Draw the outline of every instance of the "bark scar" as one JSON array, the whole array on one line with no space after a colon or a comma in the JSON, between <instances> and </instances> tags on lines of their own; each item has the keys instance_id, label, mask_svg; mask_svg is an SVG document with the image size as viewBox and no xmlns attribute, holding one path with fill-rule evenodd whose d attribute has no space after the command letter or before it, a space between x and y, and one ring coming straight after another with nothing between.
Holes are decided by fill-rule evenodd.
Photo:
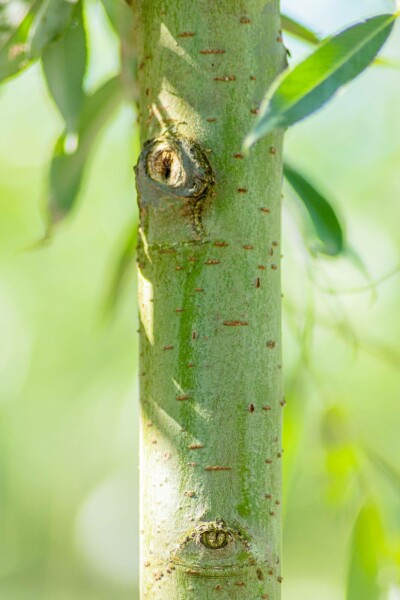
<instances>
[{"instance_id":1,"label":"bark scar","mask_svg":"<svg viewBox=\"0 0 400 600\"><path fill-rule=\"evenodd\" d=\"M202 216L205 200L209 196L215 181L213 170L206 154L198 143L190 139L169 133L148 141L144 145L135 169L140 210L145 212L147 206L162 207L166 200L174 199L183 202L181 214L187 219L193 232L199 235L203 235Z\"/></svg>"},{"instance_id":2,"label":"bark scar","mask_svg":"<svg viewBox=\"0 0 400 600\"><path fill-rule=\"evenodd\" d=\"M170 562L176 566L182 567L205 577L227 577L235 574L243 568L256 565L257 561L251 550L250 537L241 529L235 526L230 526L220 517L213 521L201 522L192 530L187 533L171 556Z\"/></svg>"}]
</instances>

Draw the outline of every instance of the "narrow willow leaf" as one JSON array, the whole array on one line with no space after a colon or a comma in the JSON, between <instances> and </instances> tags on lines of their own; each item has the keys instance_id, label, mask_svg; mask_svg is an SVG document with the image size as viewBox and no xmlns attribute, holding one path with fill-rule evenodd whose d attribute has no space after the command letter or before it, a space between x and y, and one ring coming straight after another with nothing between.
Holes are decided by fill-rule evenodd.
<instances>
[{"instance_id":1,"label":"narrow willow leaf","mask_svg":"<svg viewBox=\"0 0 400 600\"><path fill-rule=\"evenodd\" d=\"M129 37L133 31L134 21L132 8L130 8L125 0L102 0L103 5L109 20L118 35L124 38Z\"/></svg>"},{"instance_id":2,"label":"narrow willow leaf","mask_svg":"<svg viewBox=\"0 0 400 600\"><path fill-rule=\"evenodd\" d=\"M245 139L244 145L247 149L261 138L278 128L288 127L310 115L331 99L339 89L359 75L374 59L391 33L396 15L385 14L374 17L351 27L324 42L307 58L291 71L286 71L276 82L266 96L260 108L260 114L253 128Z\"/></svg>"},{"instance_id":3,"label":"narrow willow leaf","mask_svg":"<svg viewBox=\"0 0 400 600\"><path fill-rule=\"evenodd\" d=\"M61 36L54 42L48 45L43 54L42 59L47 85L66 123L66 129L68 133L75 132L78 125L78 121L84 98L83 84L87 63L87 49L85 28L83 23L82 6L80 2L75 8L71 21Z\"/></svg>"},{"instance_id":4,"label":"narrow willow leaf","mask_svg":"<svg viewBox=\"0 0 400 600\"><path fill-rule=\"evenodd\" d=\"M17 8L13 2L9 2L0 4L0 81L1 81L17 73L30 64L30 47L28 43L28 38L30 29L35 18L39 12L41 5L41 0L22 2Z\"/></svg>"},{"instance_id":5,"label":"narrow willow leaf","mask_svg":"<svg viewBox=\"0 0 400 600\"><path fill-rule=\"evenodd\" d=\"M332 206L325 196L318 190L301 174L291 166L286 163L284 166L284 174L286 179L294 190L306 209L310 217L317 235L321 243L317 250L331 256L336 256L343 252L345 246L343 228Z\"/></svg>"},{"instance_id":6,"label":"narrow willow leaf","mask_svg":"<svg viewBox=\"0 0 400 600\"><path fill-rule=\"evenodd\" d=\"M103 6L108 18L118 37L120 45L121 75L127 96L134 102L139 101L139 94L137 80L137 70L138 62L136 38L137 32L134 26L134 15L132 7L128 6L126 0L102 0Z\"/></svg>"},{"instance_id":7,"label":"narrow willow leaf","mask_svg":"<svg viewBox=\"0 0 400 600\"><path fill-rule=\"evenodd\" d=\"M78 130L78 145L74 152L69 152L69 144L70 138L66 131L57 141L50 171L50 208L52 221L58 220L66 215L72 208L80 187L88 157L99 134L122 100L122 90L120 78L117 76L106 83L92 95L85 98Z\"/></svg>"},{"instance_id":8,"label":"narrow willow leaf","mask_svg":"<svg viewBox=\"0 0 400 600\"><path fill-rule=\"evenodd\" d=\"M137 228L134 223L133 223L129 231L129 233L121 250L106 299L105 304L105 312L107 312L115 307L121 295L125 281L133 266L136 253L137 235Z\"/></svg>"},{"instance_id":9,"label":"narrow willow leaf","mask_svg":"<svg viewBox=\"0 0 400 600\"><path fill-rule=\"evenodd\" d=\"M32 57L39 57L45 47L59 36L70 22L76 3L68 0L42 0L41 8L33 24L29 34L30 42L30 50Z\"/></svg>"},{"instance_id":10,"label":"narrow willow leaf","mask_svg":"<svg viewBox=\"0 0 400 600\"><path fill-rule=\"evenodd\" d=\"M379 569L379 557L382 551L383 543L383 533L378 508L372 504L366 504L361 510L358 516L353 529L350 559L348 574L347 585L346 600L379 600L381 596L381 589L378 581Z\"/></svg>"},{"instance_id":11,"label":"narrow willow leaf","mask_svg":"<svg viewBox=\"0 0 400 600\"><path fill-rule=\"evenodd\" d=\"M67 0L22 0L18 3L13 1L0 3L0 81L16 74L28 66L35 60L39 58L44 48L62 32L69 22L75 5Z\"/></svg>"},{"instance_id":12,"label":"narrow willow leaf","mask_svg":"<svg viewBox=\"0 0 400 600\"><path fill-rule=\"evenodd\" d=\"M285 31L298 38L309 43L316 45L321 41L319 37L311 30L290 17L286 15L281 15L282 22L282 26Z\"/></svg>"},{"instance_id":13,"label":"narrow willow leaf","mask_svg":"<svg viewBox=\"0 0 400 600\"><path fill-rule=\"evenodd\" d=\"M313 45L317 45L321 43L321 38L312 30L286 15L281 15L283 29L289 34ZM374 59L373 64L376 66L399 69L400 67L400 62L394 59L379 56Z\"/></svg>"}]
</instances>

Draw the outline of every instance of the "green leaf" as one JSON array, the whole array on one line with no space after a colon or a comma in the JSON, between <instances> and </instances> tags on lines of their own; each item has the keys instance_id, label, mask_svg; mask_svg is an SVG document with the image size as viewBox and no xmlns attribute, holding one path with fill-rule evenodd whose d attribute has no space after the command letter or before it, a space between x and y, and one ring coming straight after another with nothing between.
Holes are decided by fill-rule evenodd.
<instances>
[{"instance_id":1,"label":"green leaf","mask_svg":"<svg viewBox=\"0 0 400 600\"><path fill-rule=\"evenodd\" d=\"M322 40L315 32L297 21L286 15L281 15L282 24L282 28L291 35L301 40L314 45L320 44ZM399 69L400 67L400 62L395 59L379 56L374 59L373 63L375 66Z\"/></svg>"},{"instance_id":2,"label":"green leaf","mask_svg":"<svg viewBox=\"0 0 400 600\"><path fill-rule=\"evenodd\" d=\"M0 4L0 81L5 79L15 74L28 65L30 61L30 48L28 42L28 37L31 26L40 8L41 0L24 2L17 6L14 3L10 2Z\"/></svg>"},{"instance_id":3,"label":"green leaf","mask_svg":"<svg viewBox=\"0 0 400 600\"><path fill-rule=\"evenodd\" d=\"M378 581L379 569L379 557L382 551L383 543L383 531L378 509L374 504L366 504L361 510L356 520L352 535L351 552L347 583L346 600L379 600L381 591Z\"/></svg>"},{"instance_id":4,"label":"green leaf","mask_svg":"<svg viewBox=\"0 0 400 600\"><path fill-rule=\"evenodd\" d=\"M66 0L23 0L19 3L12 1L0 3L0 81L17 74L39 57L42 51L50 41L59 35L70 20L74 5Z\"/></svg>"},{"instance_id":5,"label":"green leaf","mask_svg":"<svg viewBox=\"0 0 400 600\"><path fill-rule=\"evenodd\" d=\"M318 250L323 253L332 256L336 256L342 253L345 247L343 229L337 216L332 206L325 196L317 189L301 174L291 166L286 163L284 166L284 174L286 179L294 190L306 209L310 217L314 227L315 232L320 240L321 244Z\"/></svg>"},{"instance_id":6,"label":"green leaf","mask_svg":"<svg viewBox=\"0 0 400 600\"><path fill-rule=\"evenodd\" d=\"M122 80L127 94L132 101L138 101L139 97L137 84L138 50L136 40L136 36L137 32L134 26L135 22L132 7L128 6L126 0L102 0L103 6L108 18L118 37L120 46L121 72Z\"/></svg>"},{"instance_id":7,"label":"green leaf","mask_svg":"<svg viewBox=\"0 0 400 600\"><path fill-rule=\"evenodd\" d=\"M400 493L400 472L398 469L397 465L394 465L388 461L385 457L375 450L367 445L364 445L364 450L366 454L370 460L376 468L379 474L384 476L395 488L398 493Z\"/></svg>"},{"instance_id":8,"label":"green leaf","mask_svg":"<svg viewBox=\"0 0 400 600\"><path fill-rule=\"evenodd\" d=\"M103 6L110 21L117 34L121 37L125 38L129 38L132 34L134 26L134 21L132 8L130 8L125 0L102 0Z\"/></svg>"},{"instance_id":9,"label":"green leaf","mask_svg":"<svg viewBox=\"0 0 400 600\"><path fill-rule=\"evenodd\" d=\"M136 254L137 234L137 227L133 223L129 230L128 235L124 243L119 256L117 264L106 299L105 306L105 312L107 312L115 307L121 295L124 283L133 266Z\"/></svg>"},{"instance_id":10,"label":"green leaf","mask_svg":"<svg viewBox=\"0 0 400 600\"><path fill-rule=\"evenodd\" d=\"M301 40L316 46L322 42L321 38L312 30L297 21L286 15L281 16L283 30L284 30L291 35ZM373 64L378 67L385 67L389 68L400 69L400 62L395 59L379 56L374 59Z\"/></svg>"},{"instance_id":11,"label":"green leaf","mask_svg":"<svg viewBox=\"0 0 400 600\"><path fill-rule=\"evenodd\" d=\"M321 436L326 454L327 487L328 497L330 501L337 503L342 503L348 501L349 490L352 483L359 468L359 463L351 429L350 429L346 415L339 405L334 405L326 409L321 416Z\"/></svg>"},{"instance_id":12,"label":"green leaf","mask_svg":"<svg viewBox=\"0 0 400 600\"><path fill-rule=\"evenodd\" d=\"M47 85L66 123L66 129L68 133L75 132L78 125L78 121L84 98L83 83L87 65L87 48L85 28L83 23L82 6L80 2L75 8L71 21L61 36L54 42L48 45L43 54L42 59Z\"/></svg>"},{"instance_id":13,"label":"green leaf","mask_svg":"<svg viewBox=\"0 0 400 600\"><path fill-rule=\"evenodd\" d=\"M57 38L63 31L70 21L77 3L69 0L42 0L40 11L32 26L30 33L30 49L32 57L39 57L46 46Z\"/></svg>"},{"instance_id":14,"label":"green leaf","mask_svg":"<svg viewBox=\"0 0 400 600\"><path fill-rule=\"evenodd\" d=\"M268 92L260 108L260 114L253 128L245 139L244 147L248 149L258 140L278 128L286 128L309 116L332 98L339 89L359 75L373 60L390 35L397 15L386 14L374 17L353 26L323 42L311 55L291 71L285 71Z\"/></svg>"},{"instance_id":15,"label":"green leaf","mask_svg":"<svg viewBox=\"0 0 400 600\"><path fill-rule=\"evenodd\" d=\"M71 138L66 131L57 141L50 171L50 209L53 222L63 217L72 209L79 190L89 155L99 134L122 100L123 95L120 78L117 76L107 82L92 95L85 98L78 128L78 144L72 153L69 148Z\"/></svg>"},{"instance_id":16,"label":"green leaf","mask_svg":"<svg viewBox=\"0 0 400 600\"><path fill-rule=\"evenodd\" d=\"M282 26L285 31L298 38L302 40L312 44L316 44L320 43L320 39L313 31L301 24L297 21L286 15L282 15L281 18L282 22Z\"/></svg>"}]
</instances>

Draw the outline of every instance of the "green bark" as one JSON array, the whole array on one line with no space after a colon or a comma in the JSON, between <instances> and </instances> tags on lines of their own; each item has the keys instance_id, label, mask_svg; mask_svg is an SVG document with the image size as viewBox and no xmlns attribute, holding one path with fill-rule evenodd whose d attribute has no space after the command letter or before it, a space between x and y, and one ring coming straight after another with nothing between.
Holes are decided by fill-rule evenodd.
<instances>
[{"instance_id":1,"label":"green bark","mask_svg":"<svg viewBox=\"0 0 400 600\"><path fill-rule=\"evenodd\" d=\"M275 133L257 145L247 158L241 155L241 144L254 119L263 94L286 63L280 32L279 1L271 0L141 0L136 4L140 42L140 120L143 149L136 169L141 219L139 254L139 299L141 322L141 600L171 600L280 598L281 478L281 427L283 402L281 376L280 207L282 167L282 133Z\"/></svg>"}]
</instances>

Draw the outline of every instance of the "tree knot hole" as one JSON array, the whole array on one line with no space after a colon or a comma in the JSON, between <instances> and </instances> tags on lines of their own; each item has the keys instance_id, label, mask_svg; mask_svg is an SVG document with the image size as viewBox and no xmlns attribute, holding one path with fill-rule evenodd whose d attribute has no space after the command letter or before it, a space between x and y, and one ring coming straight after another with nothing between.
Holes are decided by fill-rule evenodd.
<instances>
[{"instance_id":1,"label":"tree knot hole","mask_svg":"<svg viewBox=\"0 0 400 600\"><path fill-rule=\"evenodd\" d=\"M147 162L147 170L154 180L158 181L160 183L173 186L179 185L179 181L182 180L182 165L180 159L172 149L164 148L153 154L149 154Z\"/></svg>"},{"instance_id":2,"label":"tree knot hole","mask_svg":"<svg viewBox=\"0 0 400 600\"><path fill-rule=\"evenodd\" d=\"M208 158L205 152L199 144L193 140L182 137L169 135L164 135L148 141L144 145L136 170L138 178L143 177L150 183L161 191L170 195L189 199L198 200L206 195L214 181L214 174Z\"/></svg>"},{"instance_id":3,"label":"tree knot hole","mask_svg":"<svg viewBox=\"0 0 400 600\"><path fill-rule=\"evenodd\" d=\"M201 534L200 539L201 543L207 548L215 550L218 550L226 547L230 540L230 535L228 531L221 530L215 529L209 529Z\"/></svg>"}]
</instances>

